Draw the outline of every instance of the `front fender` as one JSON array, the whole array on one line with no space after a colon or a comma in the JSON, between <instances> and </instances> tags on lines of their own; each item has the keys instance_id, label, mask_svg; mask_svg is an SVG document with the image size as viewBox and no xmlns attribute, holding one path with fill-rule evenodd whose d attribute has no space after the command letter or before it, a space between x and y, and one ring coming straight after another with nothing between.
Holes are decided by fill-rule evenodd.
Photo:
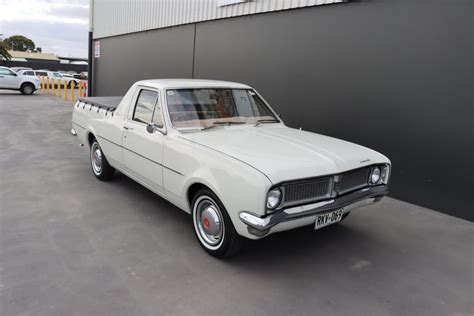
<instances>
[{"instance_id":1,"label":"front fender","mask_svg":"<svg viewBox=\"0 0 474 316\"><path fill-rule=\"evenodd\" d=\"M239 220L238 213L243 210L250 210L254 213L263 215L265 211L265 201L268 190L272 184L268 178L259 171L244 163L231 157L202 146L179 139L169 139L165 148L164 164L171 169L179 171L180 175L174 172L164 170L164 184L169 198L180 197L183 207L186 211L191 212L192 208L188 199L188 193L191 186L198 183L206 186L215 193L225 207L236 229L239 234L250 238L246 226Z\"/></svg>"}]
</instances>

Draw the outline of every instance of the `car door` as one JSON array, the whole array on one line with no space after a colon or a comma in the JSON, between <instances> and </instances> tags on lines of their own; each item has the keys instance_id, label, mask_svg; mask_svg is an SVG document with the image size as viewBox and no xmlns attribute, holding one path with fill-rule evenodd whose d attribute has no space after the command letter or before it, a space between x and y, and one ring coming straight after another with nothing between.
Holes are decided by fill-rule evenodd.
<instances>
[{"instance_id":1,"label":"car door","mask_svg":"<svg viewBox=\"0 0 474 316\"><path fill-rule=\"evenodd\" d=\"M136 178L149 186L155 191L163 193L162 165L164 141L166 136L164 132L151 133L147 131L147 125L151 123L164 129L162 115L161 103L159 91L151 88L139 87L138 95L135 100L135 104L131 108L127 120L124 125L122 135L122 145L124 165L128 172Z\"/></svg>"},{"instance_id":2,"label":"car door","mask_svg":"<svg viewBox=\"0 0 474 316\"><path fill-rule=\"evenodd\" d=\"M18 89L19 87L19 80L18 75L9 69L5 68L0 68L0 88L4 88L8 89L9 88L14 89Z\"/></svg>"}]
</instances>

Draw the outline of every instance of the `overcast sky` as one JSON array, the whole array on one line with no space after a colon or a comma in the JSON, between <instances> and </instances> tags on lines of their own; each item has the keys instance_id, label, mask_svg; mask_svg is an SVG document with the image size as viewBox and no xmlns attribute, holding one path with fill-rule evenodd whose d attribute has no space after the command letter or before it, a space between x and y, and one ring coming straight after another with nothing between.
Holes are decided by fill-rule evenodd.
<instances>
[{"instance_id":1,"label":"overcast sky","mask_svg":"<svg viewBox=\"0 0 474 316\"><path fill-rule=\"evenodd\" d=\"M88 35L89 0L0 0L0 34L3 34L2 39L14 35L23 35L33 40L37 46L42 48L45 53L52 53L62 56L87 57Z\"/></svg>"}]
</instances>

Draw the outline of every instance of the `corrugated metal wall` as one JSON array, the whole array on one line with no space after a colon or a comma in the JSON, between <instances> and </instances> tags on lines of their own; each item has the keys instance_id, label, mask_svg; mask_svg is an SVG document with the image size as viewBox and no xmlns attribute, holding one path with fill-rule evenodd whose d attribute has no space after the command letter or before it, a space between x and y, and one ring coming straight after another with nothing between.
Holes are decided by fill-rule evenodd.
<instances>
[{"instance_id":1,"label":"corrugated metal wall","mask_svg":"<svg viewBox=\"0 0 474 316\"><path fill-rule=\"evenodd\" d=\"M92 0L91 8L93 8L93 18L94 38L99 38L135 32L167 27L202 21L245 15L311 6L344 2L348 0L255 0L244 3L218 7L217 0Z\"/></svg>"}]
</instances>

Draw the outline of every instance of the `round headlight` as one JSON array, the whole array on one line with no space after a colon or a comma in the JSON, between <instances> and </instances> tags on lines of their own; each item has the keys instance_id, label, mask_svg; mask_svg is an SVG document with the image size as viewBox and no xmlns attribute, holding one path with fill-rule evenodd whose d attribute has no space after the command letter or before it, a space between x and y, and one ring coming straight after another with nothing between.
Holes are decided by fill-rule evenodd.
<instances>
[{"instance_id":1,"label":"round headlight","mask_svg":"<svg viewBox=\"0 0 474 316\"><path fill-rule=\"evenodd\" d=\"M381 178L384 183L387 183L388 173L388 165L386 165L382 167L381 172Z\"/></svg>"},{"instance_id":2,"label":"round headlight","mask_svg":"<svg viewBox=\"0 0 474 316\"><path fill-rule=\"evenodd\" d=\"M372 171L370 179L372 184L377 184L381 178L381 172L379 167L375 167Z\"/></svg>"},{"instance_id":3,"label":"round headlight","mask_svg":"<svg viewBox=\"0 0 474 316\"><path fill-rule=\"evenodd\" d=\"M274 189L270 191L267 196L267 200L266 204L268 209L272 209L276 208L279 204L280 203L282 194L280 189Z\"/></svg>"}]
</instances>

